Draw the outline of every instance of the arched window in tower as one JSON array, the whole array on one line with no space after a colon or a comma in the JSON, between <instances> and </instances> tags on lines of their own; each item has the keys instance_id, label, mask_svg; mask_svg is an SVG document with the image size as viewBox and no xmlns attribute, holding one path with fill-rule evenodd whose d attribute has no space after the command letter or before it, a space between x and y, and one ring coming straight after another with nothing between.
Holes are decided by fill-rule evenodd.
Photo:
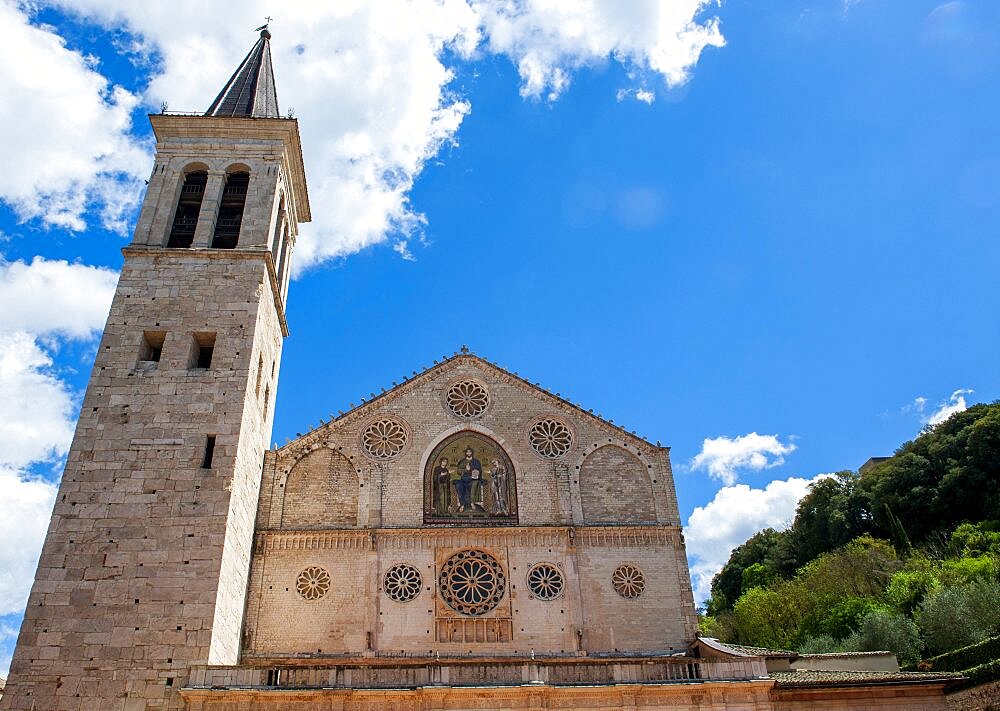
<instances>
[{"instance_id":1,"label":"arched window in tower","mask_svg":"<svg viewBox=\"0 0 1000 711\"><path fill-rule=\"evenodd\" d=\"M228 174L226 180L216 222L212 244L212 248L227 249L232 249L237 246L247 194L250 176L248 172L240 171Z\"/></svg>"},{"instance_id":2,"label":"arched window in tower","mask_svg":"<svg viewBox=\"0 0 1000 711\"><path fill-rule=\"evenodd\" d=\"M173 248L186 248L192 245L207 181L207 172L203 170L196 170L186 174L172 224L167 246Z\"/></svg>"},{"instance_id":3,"label":"arched window in tower","mask_svg":"<svg viewBox=\"0 0 1000 711\"><path fill-rule=\"evenodd\" d=\"M450 436L434 448L425 466L424 485L424 518L426 523L487 523L495 525L516 524L518 520L515 474L511 459L498 443L486 435L472 431L463 431Z\"/></svg>"}]
</instances>

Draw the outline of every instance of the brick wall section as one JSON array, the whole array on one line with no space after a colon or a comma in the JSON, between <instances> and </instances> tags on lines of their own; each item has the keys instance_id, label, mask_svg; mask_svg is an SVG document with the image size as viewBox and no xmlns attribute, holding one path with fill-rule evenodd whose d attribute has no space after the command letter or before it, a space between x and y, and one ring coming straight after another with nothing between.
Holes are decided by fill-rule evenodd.
<instances>
[{"instance_id":1,"label":"brick wall section","mask_svg":"<svg viewBox=\"0 0 1000 711\"><path fill-rule=\"evenodd\" d=\"M617 446L609 445L599 448L588 455L580 469L579 476L580 495L584 522L588 524L618 523L623 521L654 522L656 518L651 479L645 466L631 453Z\"/></svg>"},{"instance_id":2,"label":"brick wall section","mask_svg":"<svg viewBox=\"0 0 1000 711\"><path fill-rule=\"evenodd\" d=\"M334 528L355 526L357 522L358 496L358 477L348 459L335 450L325 448L310 453L297 462L288 476L284 491L281 526L287 529L325 527Z\"/></svg>"}]
</instances>

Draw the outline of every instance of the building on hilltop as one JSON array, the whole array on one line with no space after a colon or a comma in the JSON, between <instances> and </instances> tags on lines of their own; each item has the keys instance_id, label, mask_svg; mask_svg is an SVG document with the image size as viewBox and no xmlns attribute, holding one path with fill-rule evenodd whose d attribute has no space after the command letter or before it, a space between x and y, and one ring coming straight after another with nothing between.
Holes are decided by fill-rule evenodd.
<instances>
[{"instance_id":1,"label":"building on hilltop","mask_svg":"<svg viewBox=\"0 0 1000 711\"><path fill-rule=\"evenodd\" d=\"M279 449L268 450L286 321L289 264L299 224L311 220L297 121L279 116L267 29L205 115L152 115L156 162L91 375L0 708L6 711L65 711L523 708L794 709L811 707L940 709L947 676L884 674L840 680L813 671L799 684L793 672L775 679L766 666L776 655L699 640L668 449L643 440L471 353L463 351Z\"/></svg>"}]
</instances>

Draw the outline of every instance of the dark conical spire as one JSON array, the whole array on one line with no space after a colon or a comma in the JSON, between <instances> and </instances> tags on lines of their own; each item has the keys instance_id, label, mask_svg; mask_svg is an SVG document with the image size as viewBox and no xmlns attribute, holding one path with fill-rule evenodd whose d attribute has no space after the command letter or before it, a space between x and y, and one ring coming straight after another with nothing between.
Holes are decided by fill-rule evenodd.
<instances>
[{"instance_id":1,"label":"dark conical spire","mask_svg":"<svg viewBox=\"0 0 1000 711\"><path fill-rule=\"evenodd\" d=\"M260 38L247 55L206 112L206 116L235 117L257 117L278 118L279 114L269 42L271 36L266 25L261 28Z\"/></svg>"}]
</instances>

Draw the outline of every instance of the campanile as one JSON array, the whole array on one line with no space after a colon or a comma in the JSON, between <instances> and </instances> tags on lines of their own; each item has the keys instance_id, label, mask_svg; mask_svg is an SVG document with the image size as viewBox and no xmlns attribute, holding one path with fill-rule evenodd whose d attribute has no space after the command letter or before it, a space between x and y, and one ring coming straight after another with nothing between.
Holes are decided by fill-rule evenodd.
<instances>
[{"instance_id":1,"label":"campanile","mask_svg":"<svg viewBox=\"0 0 1000 711\"><path fill-rule=\"evenodd\" d=\"M155 163L132 241L125 249L122 273L87 388L0 709L183 709L177 690L191 664L235 664L238 660L261 471L270 435L283 338L288 335L285 314L291 255L300 223L311 220L297 121L280 117L270 53L270 33L266 29L205 114L158 114L149 116L156 139Z\"/></svg>"}]
</instances>

